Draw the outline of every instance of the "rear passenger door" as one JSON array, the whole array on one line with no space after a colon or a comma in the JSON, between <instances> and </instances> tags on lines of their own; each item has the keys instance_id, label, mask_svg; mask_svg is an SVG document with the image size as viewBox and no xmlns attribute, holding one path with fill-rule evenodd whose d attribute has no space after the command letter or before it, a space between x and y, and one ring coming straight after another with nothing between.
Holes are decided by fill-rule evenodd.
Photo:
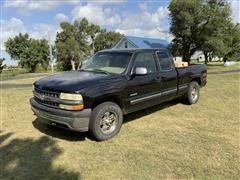
<instances>
[{"instance_id":1,"label":"rear passenger door","mask_svg":"<svg viewBox=\"0 0 240 180\"><path fill-rule=\"evenodd\" d=\"M156 51L156 56L158 60L160 68L161 89L162 95L161 100L165 101L166 100L173 99L177 93L177 84L178 86L177 73L175 67L172 63L172 58L169 53L168 51Z\"/></svg>"}]
</instances>

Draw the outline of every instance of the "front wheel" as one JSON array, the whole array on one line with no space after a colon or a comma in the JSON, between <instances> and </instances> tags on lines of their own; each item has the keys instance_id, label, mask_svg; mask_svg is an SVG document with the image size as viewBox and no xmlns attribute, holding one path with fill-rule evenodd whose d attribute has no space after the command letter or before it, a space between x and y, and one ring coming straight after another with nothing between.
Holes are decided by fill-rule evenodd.
<instances>
[{"instance_id":1,"label":"front wheel","mask_svg":"<svg viewBox=\"0 0 240 180\"><path fill-rule=\"evenodd\" d=\"M191 105L192 104L194 104L198 102L200 95L200 87L198 83L194 81L192 82L190 82L187 93L186 92L185 98L187 101L187 103Z\"/></svg>"},{"instance_id":2,"label":"front wheel","mask_svg":"<svg viewBox=\"0 0 240 180\"><path fill-rule=\"evenodd\" d=\"M106 102L96 106L93 110L92 115L90 120L89 129L90 131L97 140L101 141L109 139L116 135L120 130L122 124L123 118L123 116L121 108L116 104L112 102Z\"/></svg>"}]
</instances>

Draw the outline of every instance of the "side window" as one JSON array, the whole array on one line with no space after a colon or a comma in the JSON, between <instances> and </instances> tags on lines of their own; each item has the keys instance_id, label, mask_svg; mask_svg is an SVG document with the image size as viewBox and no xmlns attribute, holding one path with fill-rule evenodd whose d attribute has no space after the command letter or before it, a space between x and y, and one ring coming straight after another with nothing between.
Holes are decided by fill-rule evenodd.
<instances>
[{"instance_id":1,"label":"side window","mask_svg":"<svg viewBox=\"0 0 240 180\"><path fill-rule=\"evenodd\" d=\"M161 70L171 70L172 68L172 67L169 54L166 52L157 52L157 56L160 64Z\"/></svg>"},{"instance_id":2,"label":"side window","mask_svg":"<svg viewBox=\"0 0 240 180\"><path fill-rule=\"evenodd\" d=\"M148 73L153 73L157 72L156 64L152 53L141 53L137 54L137 55L134 62L134 66L133 66L134 68L139 67L143 67L147 68Z\"/></svg>"}]
</instances>

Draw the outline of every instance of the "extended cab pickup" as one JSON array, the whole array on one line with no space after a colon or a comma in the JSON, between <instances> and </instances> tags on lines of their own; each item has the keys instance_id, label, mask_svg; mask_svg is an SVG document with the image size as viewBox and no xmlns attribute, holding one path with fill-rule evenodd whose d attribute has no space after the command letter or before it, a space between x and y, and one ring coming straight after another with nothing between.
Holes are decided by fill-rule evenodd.
<instances>
[{"instance_id":1,"label":"extended cab pickup","mask_svg":"<svg viewBox=\"0 0 240 180\"><path fill-rule=\"evenodd\" d=\"M117 50L112 49L98 52L90 59L85 62L80 71L69 72L50 76L37 81L34 84L33 96L30 100L31 107L35 115L41 120L49 124L76 131L90 131L97 140L105 140L111 138L119 132L123 121L123 115L156 105L157 104L177 98L182 97L190 104L198 102L200 87L205 86L206 82L207 73L205 65L192 65L182 68L175 68L174 62L171 55L167 49L127 49Z\"/></svg>"}]
</instances>

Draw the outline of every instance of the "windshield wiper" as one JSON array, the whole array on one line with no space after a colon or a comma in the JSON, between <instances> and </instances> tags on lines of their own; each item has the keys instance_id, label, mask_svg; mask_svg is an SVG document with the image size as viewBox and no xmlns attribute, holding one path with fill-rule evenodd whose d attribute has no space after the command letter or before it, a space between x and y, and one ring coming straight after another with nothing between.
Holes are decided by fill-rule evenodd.
<instances>
[{"instance_id":1,"label":"windshield wiper","mask_svg":"<svg viewBox=\"0 0 240 180\"><path fill-rule=\"evenodd\" d=\"M107 74L111 74L109 72L101 69L94 68L93 70L92 68L93 71L100 72Z\"/></svg>"},{"instance_id":2,"label":"windshield wiper","mask_svg":"<svg viewBox=\"0 0 240 180\"><path fill-rule=\"evenodd\" d=\"M81 71L85 71L98 72L107 74L111 74L109 72L101 69L95 68L88 68L90 69L86 68L88 69L80 69Z\"/></svg>"}]
</instances>

